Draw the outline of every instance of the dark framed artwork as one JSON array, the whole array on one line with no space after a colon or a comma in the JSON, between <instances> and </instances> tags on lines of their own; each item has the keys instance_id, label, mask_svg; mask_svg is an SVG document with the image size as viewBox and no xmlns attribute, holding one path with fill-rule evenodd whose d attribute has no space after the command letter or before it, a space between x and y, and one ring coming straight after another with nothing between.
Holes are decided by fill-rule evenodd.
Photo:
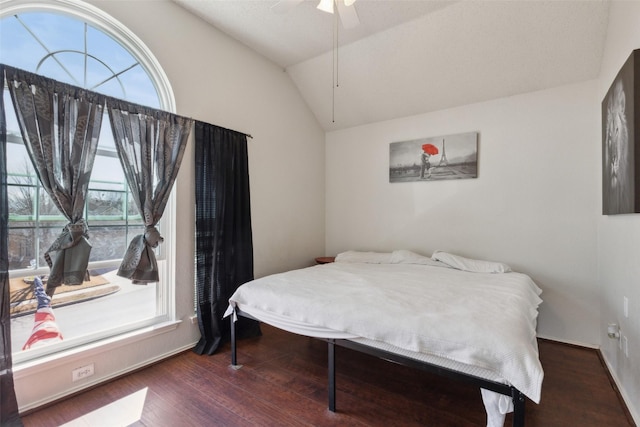
<instances>
[{"instance_id":1,"label":"dark framed artwork","mask_svg":"<svg viewBox=\"0 0 640 427\"><path fill-rule=\"evenodd\" d=\"M602 131L603 215L640 213L640 131L635 130L640 123L640 53L639 49L633 51L618 73L602 102Z\"/></svg>"},{"instance_id":2,"label":"dark framed artwork","mask_svg":"<svg viewBox=\"0 0 640 427\"><path fill-rule=\"evenodd\" d=\"M478 169L477 158L478 132L456 134L390 143L389 178L390 183L476 178Z\"/></svg>"}]
</instances>

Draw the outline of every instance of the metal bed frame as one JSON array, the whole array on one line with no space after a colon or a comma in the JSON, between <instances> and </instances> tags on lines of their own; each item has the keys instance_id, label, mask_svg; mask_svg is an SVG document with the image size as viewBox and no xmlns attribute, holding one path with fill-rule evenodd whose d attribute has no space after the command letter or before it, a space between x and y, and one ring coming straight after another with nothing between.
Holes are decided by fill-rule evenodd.
<instances>
[{"instance_id":1,"label":"metal bed frame","mask_svg":"<svg viewBox=\"0 0 640 427\"><path fill-rule=\"evenodd\" d=\"M512 386L450 369L426 362L421 361L346 339L321 339L328 343L328 409L336 413L336 376L335 349L336 345L354 350L405 366L437 374L455 380L467 382L488 390L511 397L514 406L512 427L524 427L525 421L525 404L526 400L524 394ZM237 351L236 328L233 315L231 315L231 362L232 366L237 367ZM260 321L254 317L240 311L236 310L237 315Z\"/></svg>"}]
</instances>

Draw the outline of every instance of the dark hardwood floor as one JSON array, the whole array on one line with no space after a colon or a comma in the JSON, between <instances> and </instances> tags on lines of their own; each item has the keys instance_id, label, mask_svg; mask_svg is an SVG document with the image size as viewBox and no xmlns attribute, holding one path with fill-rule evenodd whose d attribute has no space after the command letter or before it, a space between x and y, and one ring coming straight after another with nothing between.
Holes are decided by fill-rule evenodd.
<instances>
[{"instance_id":1,"label":"dark hardwood floor","mask_svg":"<svg viewBox=\"0 0 640 427\"><path fill-rule=\"evenodd\" d=\"M228 344L215 356L199 356L191 352L186 352L162 362L57 403L23 417L24 426L57 426L76 419L76 425L124 425L118 419L133 406L117 405L136 392L144 398L137 404L142 413L124 424L136 426L405 426L485 426L486 418L479 390L472 386L373 358L344 348L337 348L337 413L327 411L327 344L321 341L291 334L263 325L263 337L239 341L238 362L244 366L237 370L230 367L230 349ZM541 404L527 403L526 426L556 426L633 426L599 358L597 351L540 340L540 356L545 372ZM90 420L91 412L101 421ZM505 425L512 424L510 415Z\"/></svg>"}]
</instances>

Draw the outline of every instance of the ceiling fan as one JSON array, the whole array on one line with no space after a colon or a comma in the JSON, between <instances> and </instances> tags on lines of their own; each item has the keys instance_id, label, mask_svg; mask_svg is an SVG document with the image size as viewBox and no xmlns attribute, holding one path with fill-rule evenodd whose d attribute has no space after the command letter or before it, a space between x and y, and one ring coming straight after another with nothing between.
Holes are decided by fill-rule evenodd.
<instances>
[{"instance_id":1,"label":"ceiling fan","mask_svg":"<svg viewBox=\"0 0 640 427\"><path fill-rule=\"evenodd\" d=\"M356 0L320 0L317 8L325 12L333 14L334 12L334 7L337 7L338 14L344 28L349 29L356 27L360 23L354 4ZM272 7L273 12L284 14L305 0L281 0Z\"/></svg>"}]
</instances>

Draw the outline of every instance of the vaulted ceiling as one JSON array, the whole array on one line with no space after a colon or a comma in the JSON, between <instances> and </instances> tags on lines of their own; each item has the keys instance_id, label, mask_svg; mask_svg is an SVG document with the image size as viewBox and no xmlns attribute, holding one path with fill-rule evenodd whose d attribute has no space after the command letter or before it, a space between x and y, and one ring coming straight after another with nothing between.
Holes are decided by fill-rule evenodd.
<instances>
[{"instance_id":1,"label":"vaulted ceiling","mask_svg":"<svg viewBox=\"0 0 640 427\"><path fill-rule=\"evenodd\" d=\"M290 75L322 127L328 131L418 114L594 79L598 77L608 21L609 0L466 0L462 1L412 0L357 0L355 6L361 24L352 29L337 28L338 50L334 49L334 16L316 9L319 0L305 0L282 15L271 10L278 0L173 0L179 4L285 69Z\"/></svg>"}]
</instances>

